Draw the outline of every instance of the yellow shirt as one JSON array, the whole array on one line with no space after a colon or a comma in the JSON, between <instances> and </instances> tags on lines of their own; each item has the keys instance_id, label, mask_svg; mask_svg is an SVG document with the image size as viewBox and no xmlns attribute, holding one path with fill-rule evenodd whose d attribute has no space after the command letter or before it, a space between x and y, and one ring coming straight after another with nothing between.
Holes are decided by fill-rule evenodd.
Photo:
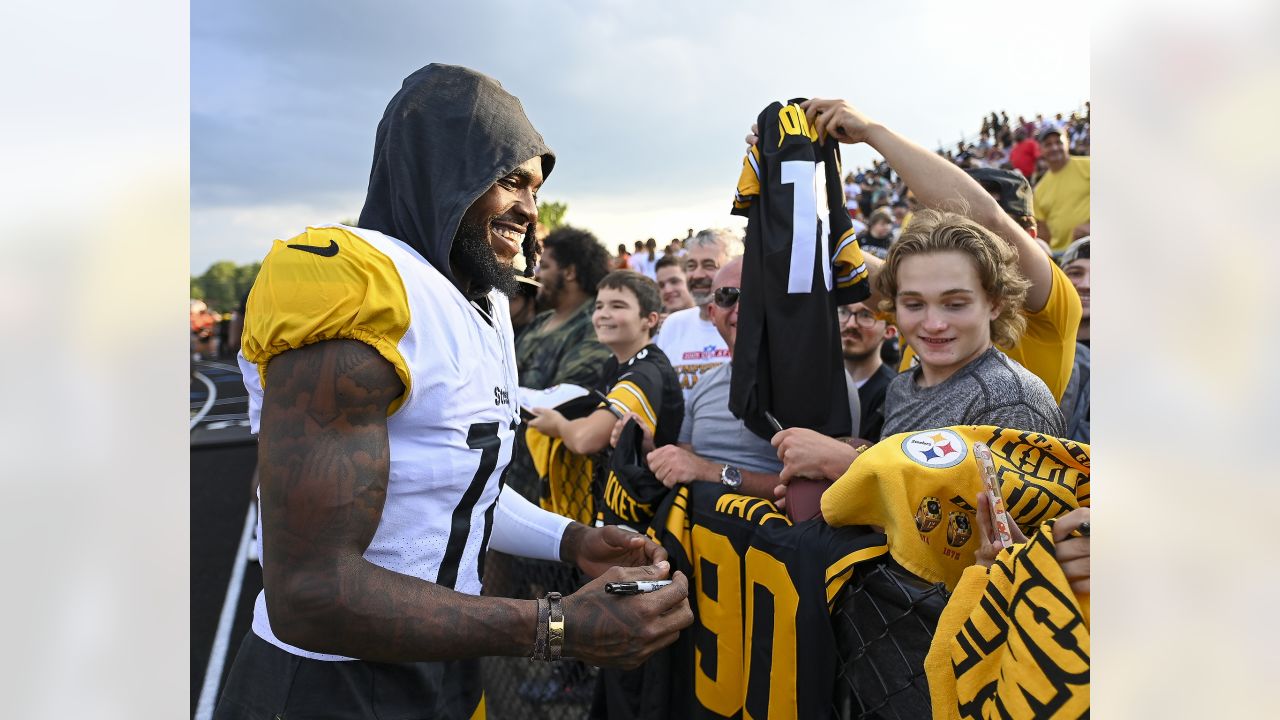
<instances>
[{"instance_id":1,"label":"yellow shirt","mask_svg":"<svg viewBox=\"0 0 1280 720\"><path fill-rule=\"evenodd\" d=\"M1056 400L1060 402L1068 384L1074 363L1077 331L1082 317L1082 306L1078 295L1061 269L1051 262L1052 272L1051 289L1045 307L1036 313L1024 312L1027 322L1026 329L1018 342L1012 348L1004 349L1006 355L1043 380ZM911 367L916 353L906 345L898 371L905 371Z\"/></svg>"},{"instance_id":2,"label":"yellow shirt","mask_svg":"<svg viewBox=\"0 0 1280 720\"><path fill-rule=\"evenodd\" d=\"M1054 252L1059 252L1072 242L1072 234L1076 226L1090 220L1090 157L1070 157L1067 165L1059 172L1047 172L1034 189L1034 209L1037 222L1048 227L1051 237L1050 246Z\"/></svg>"}]
</instances>

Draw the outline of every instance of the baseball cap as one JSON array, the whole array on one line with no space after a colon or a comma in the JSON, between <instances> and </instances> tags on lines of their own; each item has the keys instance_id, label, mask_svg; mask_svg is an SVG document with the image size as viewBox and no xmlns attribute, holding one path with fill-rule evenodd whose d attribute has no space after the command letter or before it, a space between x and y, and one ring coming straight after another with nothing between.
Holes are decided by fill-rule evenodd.
<instances>
[{"instance_id":1,"label":"baseball cap","mask_svg":"<svg viewBox=\"0 0 1280 720\"><path fill-rule=\"evenodd\" d=\"M1055 135L1063 136L1063 132L1062 129L1051 124L1041 130L1038 136L1038 140L1042 141L1051 135Z\"/></svg>"},{"instance_id":2,"label":"baseball cap","mask_svg":"<svg viewBox=\"0 0 1280 720\"><path fill-rule=\"evenodd\" d=\"M1033 216L1033 196L1031 187L1024 176L1018 171L993 168L974 168L965 171L988 191L993 191L1001 208L1008 214L1015 217Z\"/></svg>"},{"instance_id":3,"label":"baseball cap","mask_svg":"<svg viewBox=\"0 0 1280 720\"><path fill-rule=\"evenodd\" d=\"M1073 261L1080 259L1090 259L1090 237L1086 236L1073 242L1063 251L1058 260L1060 267L1064 268Z\"/></svg>"}]
</instances>

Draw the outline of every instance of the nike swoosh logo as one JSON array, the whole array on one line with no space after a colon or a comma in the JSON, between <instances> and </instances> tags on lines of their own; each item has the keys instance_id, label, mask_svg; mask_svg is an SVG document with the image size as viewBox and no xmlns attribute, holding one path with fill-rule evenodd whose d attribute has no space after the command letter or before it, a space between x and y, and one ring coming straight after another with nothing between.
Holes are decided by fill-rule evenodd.
<instances>
[{"instance_id":1,"label":"nike swoosh logo","mask_svg":"<svg viewBox=\"0 0 1280 720\"><path fill-rule=\"evenodd\" d=\"M287 247L304 251L324 257L333 257L337 255L339 251L339 247L336 241L331 239L328 247L320 247L296 244L288 244Z\"/></svg>"}]
</instances>

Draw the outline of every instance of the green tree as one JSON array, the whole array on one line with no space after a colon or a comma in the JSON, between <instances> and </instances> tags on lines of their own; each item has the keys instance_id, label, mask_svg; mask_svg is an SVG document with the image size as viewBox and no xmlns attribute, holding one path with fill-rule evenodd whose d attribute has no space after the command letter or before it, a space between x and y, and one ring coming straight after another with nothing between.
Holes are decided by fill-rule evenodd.
<instances>
[{"instance_id":1,"label":"green tree","mask_svg":"<svg viewBox=\"0 0 1280 720\"><path fill-rule=\"evenodd\" d=\"M238 306L240 300L244 298L252 287L261 266L261 262L256 262L245 265L238 266L236 276L236 305Z\"/></svg>"},{"instance_id":2,"label":"green tree","mask_svg":"<svg viewBox=\"0 0 1280 720\"><path fill-rule=\"evenodd\" d=\"M564 217L567 211L567 204L562 202L544 201L540 201L538 205L539 224L546 228L548 232L553 231L560 227L564 224Z\"/></svg>"},{"instance_id":3,"label":"green tree","mask_svg":"<svg viewBox=\"0 0 1280 720\"><path fill-rule=\"evenodd\" d=\"M226 312L238 307L240 301L247 293L255 280L261 264L257 262L244 265L237 265L231 261L222 261L212 264L201 276L191 276L191 297L201 299L220 312Z\"/></svg>"}]
</instances>

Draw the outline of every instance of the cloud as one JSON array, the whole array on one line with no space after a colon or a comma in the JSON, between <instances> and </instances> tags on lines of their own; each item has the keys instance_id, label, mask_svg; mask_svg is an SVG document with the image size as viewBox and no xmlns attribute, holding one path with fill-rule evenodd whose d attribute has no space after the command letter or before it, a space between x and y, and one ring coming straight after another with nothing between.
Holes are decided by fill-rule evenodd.
<instances>
[{"instance_id":1,"label":"cloud","mask_svg":"<svg viewBox=\"0 0 1280 720\"><path fill-rule=\"evenodd\" d=\"M197 3L192 7L192 210L265 208L331 205L315 196L352 196L364 192L375 130L386 103L407 74L430 61L464 64L489 73L517 96L560 160L543 196L569 202L571 216L596 207L647 207L652 214L600 214L600 225L628 235L667 235L689 226L681 220L670 231L640 231L690 198L732 194L750 124L769 102L797 96L845 97L884 123L922 144L951 143L976 131L982 116L997 108L1011 114L1071 110L1088 97L1087 25L1082 14L1029 6L1014 14L992 0L959 7L909 2L867 8L820 2L801 11L765 2L654 7L615 0L587 5L566 0L538 3L495 2L448 6L404 2L352 5L234 0L224 3ZM1061 36L1079 38L1057 53L1032 46L1026 31L1052 22ZM198 246L236 233L213 225L222 212L193 231L193 257L208 255ZM868 165L874 153L864 146L844 147L846 166ZM634 223L626 234L619 217Z\"/></svg>"}]
</instances>

